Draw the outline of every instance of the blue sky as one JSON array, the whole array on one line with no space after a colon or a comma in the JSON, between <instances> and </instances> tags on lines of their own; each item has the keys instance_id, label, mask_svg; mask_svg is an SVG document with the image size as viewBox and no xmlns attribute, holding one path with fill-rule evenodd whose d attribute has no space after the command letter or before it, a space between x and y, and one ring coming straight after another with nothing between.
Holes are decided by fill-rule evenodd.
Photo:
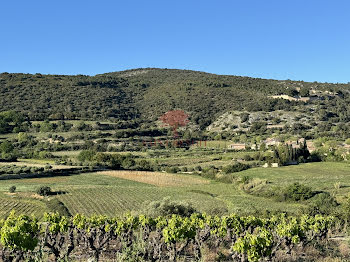
<instances>
[{"instance_id":1,"label":"blue sky","mask_svg":"<svg viewBox=\"0 0 350 262\"><path fill-rule=\"evenodd\" d=\"M228 74L267 78L327 82L350 82L350 21L349 17L350 1L328 0L243 0L239 1L231 0L175 0L143 0L133 1L103 0L95 1L83 0L59 1L37 0L27 1L6 0L0 2L0 72L14 72L56 74L95 74L144 67L175 68L197 70L220 74Z\"/></svg>"}]
</instances>

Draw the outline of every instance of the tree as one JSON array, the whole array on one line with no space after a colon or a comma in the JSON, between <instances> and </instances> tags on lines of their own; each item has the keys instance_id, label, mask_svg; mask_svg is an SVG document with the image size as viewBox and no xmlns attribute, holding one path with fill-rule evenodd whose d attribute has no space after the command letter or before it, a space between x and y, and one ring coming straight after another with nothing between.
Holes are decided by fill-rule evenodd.
<instances>
[{"instance_id":1,"label":"tree","mask_svg":"<svg viewBox=\"0 0 350 262\"><path fill-rule=\"evenodd\" d=\"M14 148L11 142L10 142L6 140L0 144L0 152L5 153L13 153L11 152L15 149Z\"/></svg>"},{"instance_id":2,"label":"tree","mask_svg":"<svg viewBox=\"0 0 350 262\"><path fill-rule=\"evenodd\" d=\"M54 125L47 120L46 120L40 124L40 132L49 132L54 130Z\"/></svg>"},{"instance_id":3,"label":"tree","mask_svg":"<svg viewBox=\"0 0 350 262\"><path fill-rule=\"evenodd\" d=\"M16 133L20 131L20 127L24 121L24 119L22 115L16 112L12 111L6 111L4 112L0 112L0 133L7 133L12 132Z\"/></svg>"},{"instance_id":4,"label":"tree","mask_svg":"<svg viewBox=\"0 0 350 262\"><path fill-rule=\"evenodd\" d=\"M29 139L29 135L27 133L21 132L17 135L18 142L22 143L23 141L23 143L28 141Z\"/></svg>"},{"instance_id":5,"label":"tree","mask_svg":"<svg viewBox=\"0 0 350 262\"><path fill-rule=\"evenodd\" d=\"M169 111L164 114L159 118L164 124L169 126L173 128L174 136L176 138L178 134L177 132L177 128L181 126L185 126L189 123L188 116L183 110L172 110L174 111Z\"/></svg>"},{"instance_id":6,"label":"tree","mask_svg":"<svg viewBox=\"0 0 350 262\"><path fill-rule=\"evenodd\" d=\"M299 95L299 92L295 89L288 89L287 94L290 96L294 97Z\"/></svg>"},{"instance_id":7,"label":"tree","mask_svg":"<svg viewBox=\"0 0 350 262\"><path fill-rule=\"evenodd\" d=\"M37 190L37 194L41 196L47 196L51 194L51 188L47 186L42 186Z\"/></svg>"},{"instance_id":8,"label":"tree","mask_svg":"<svg viewBox=\"0 0 350 262\"><path fill-rule=\"evenodd\" d=\"M16 186L11 186L9 189L10 194L11 193L15 193L16 189Z\"/></svg>"},{"instance_id":9,"label":"tree","mask_svg":"<svg viewBox=\"0 0 350 262\"><path fill-rule=\"evenodd\" d=\"M96 152L92 150L83 150L79 153L78 158L78 160L82 162L88 161L92 161L94 158L96 154Z\"/></svg>"},{"instance_id":10,"label":"tree","mask_svg":"<svg viewBox=\"0 0 350 262\"><path fill-rule=\"evenodd\" d=\"M0 144L0 160L9 161L16 161L17 158L15 153L14 152L14 148L11 142L10 142L6 140Z\"/></svg>"},{"instance_id":11,"label":"tree","mask_svg":"<svg viewBox=\"0 0 350 262\"><path fill-rule=\"evenodd\" d=\"M301 184L297 182L294 183L286 188L285 195L287 199L291 199L295 201L306 200L312 197L313 196L313 192L311 188L311 187L306 186Z\"/></svg>"}]
</instances>

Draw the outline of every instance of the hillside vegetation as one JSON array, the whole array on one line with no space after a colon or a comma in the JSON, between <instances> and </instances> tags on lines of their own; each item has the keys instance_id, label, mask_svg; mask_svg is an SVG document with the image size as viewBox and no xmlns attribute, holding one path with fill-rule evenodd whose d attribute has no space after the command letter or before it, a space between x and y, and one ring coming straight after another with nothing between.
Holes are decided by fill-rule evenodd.
<instances>
[{"instance_id":1,"label":"hillside vegetation","mask_svg":"<svg viewBox=\"0 0 350 262\"><path fill-rule=\"evenodd\" d=\"M166 111L178 108L188 112L193 123L198 124L202 129L210 124L225 112L234 110L250 112L283 110L288 111L304 111L328 109L326 117L338 118L334 121L350 121L349 111L349 84L310 83L301 81L283 81L234 76L218 75L200 72L185 70L146 68L110 73L93 76L79 75L72 76L66 75L19 74L7 73L0 74L0 111L12 110L21 112L32 120L38 120L51 119L56 120L79 119L100 119L129 120L136 119L144 121L155 120ZM294 96L308 96L312 95L318 98L306 102L274 98L270 96L283 94Z\"/></svg>"}]
</instances>

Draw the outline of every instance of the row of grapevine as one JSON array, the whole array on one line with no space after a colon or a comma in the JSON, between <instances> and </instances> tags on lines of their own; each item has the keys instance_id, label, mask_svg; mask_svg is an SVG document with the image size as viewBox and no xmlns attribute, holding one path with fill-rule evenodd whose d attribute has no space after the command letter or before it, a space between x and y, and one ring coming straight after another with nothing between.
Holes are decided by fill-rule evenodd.
<instances>
[{"instance_id":1,"label":"row of grapevine","mask_svg":"<svg viewBox=\"0 0 350 262\"><path fill-rule=\"evenodd\" d=\"M19 261L32 258L46 260L43 258L53 257L56 262L73 257L78 253L85 254L97 262L109 250L113 252L113 256L121 255L129 250L136 243L142 243L137 250L136 256L144 261L175 261L181 257L190 255L193 260L201 260L204 247L230 249L233 261L252 261L271 260L279 249L289 254L297 245L304 247L315 241L325 240L334 223L334 217L312 216L290 217L282 214L268 218L260 218L252 216L244 217L233 215L220 217L203 214L194 214L189 217L183 217L176 215L154 218L141 215L137 216L127 215L123 217L89 216L78 214L71 218L61 216L57 213L45 213L43 220L39 221L34 217L23 215L17 215L12 211L8 218L0 222L0 238L2 250L2 260L7 261Z\"/></svg>"}]
</instances>

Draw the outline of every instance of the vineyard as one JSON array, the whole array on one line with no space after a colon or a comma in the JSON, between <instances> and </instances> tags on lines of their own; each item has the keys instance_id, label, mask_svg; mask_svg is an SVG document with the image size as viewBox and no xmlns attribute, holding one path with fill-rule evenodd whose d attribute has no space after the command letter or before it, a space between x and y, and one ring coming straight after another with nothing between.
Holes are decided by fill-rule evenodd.
<instances>
[{"instance_id":1,"label":"vineyard","mask_svg":"<svg viewBox=\"0 0 350 262\"><path fill-rule=\"evenodd\" d=\"M209 254L217 254L217 259L225 260L257 262L258 261L281 261L281 253L285 259L292 256L297 252L305 252L308 248L316 245L326 247L330 245L329 237L336 224L335 218L330 216L310 216L292 217L282 214L268 218L262 218L251 216L238 216L233 214L221 217L195 213L188 217L184 217L177 215L157 217L126 215L122 217L92 216L86 216L78 214L71 218L61 216L57 213L45 213L42 220L24 215L17 215L12 211L8 218L0 222L0 236L3 261L18 261L26 259L32 261L60 261L70 259L85 261L100 261L106 259L121 261L182 261L186 259L190 261L202 261L208 259Z\"/></svg>"},{"instance_id":2,"label":"vineyard","mask_svg":"<svg viewBox=\"0 0 350 262\"><path fill-rule=\"evenodd\" d=\"M1 199L2 199L18 205L11 205L17 212L29 214L23 207L29 202L35 214L39 214L49 210L45 207L45 203L51 199L56 198L60 200L68 209L72 215L79 213L87 215L95 214L112 216L117 215L122 215L126 212L131 211L140 212L140 210L146 206L148 202L154 201L169 197L173 200L185 201L189 202L200 212L212 213L217 214L218 211L222 211L235 213L244 213L253 212L257 210L264 210L265 205L269 205L270 210L285 210L291 212L296 212L302 205L295 203L283 203L248 195L241 191L234 185L210 181L202 178L188 175L172 174L163 174L171 181L182 181L176 185L166 186L156 186L151 184L134 181L129 179L135 176L133 171L120 171L126 175L125 179L103 174L99 172L67 176L63 176L14 180L5 180L0 183ZM38 199L33 196L34 192L41 185L50 186L55 192L62 192L59 194L50 196L46 199ZM12 210L2 205L0 207L0 213L3 217L9 214ZM16 193L11 195L6 193L11 185L17 186ZM154 178L153 182L159 181ZM119 171L112 171L119 174Z\"/></svg>"},{"instance_id":3,"label":"vineyard","mask_svg":"<svg viewBox=\"0 0 350 262\"><path fill-rule=\"evenodd\" d=\"M23 213L28 214L33 214L40 217L42 216L43 212L48 211L45 204L43 202L27 199L26 199L19 201L15 199L12 199L8 197L1 197L0 199L1 203L0 216L3 217L7 216L10 212L12 210L17 210Z\"/></svg>"}]
</instances>

